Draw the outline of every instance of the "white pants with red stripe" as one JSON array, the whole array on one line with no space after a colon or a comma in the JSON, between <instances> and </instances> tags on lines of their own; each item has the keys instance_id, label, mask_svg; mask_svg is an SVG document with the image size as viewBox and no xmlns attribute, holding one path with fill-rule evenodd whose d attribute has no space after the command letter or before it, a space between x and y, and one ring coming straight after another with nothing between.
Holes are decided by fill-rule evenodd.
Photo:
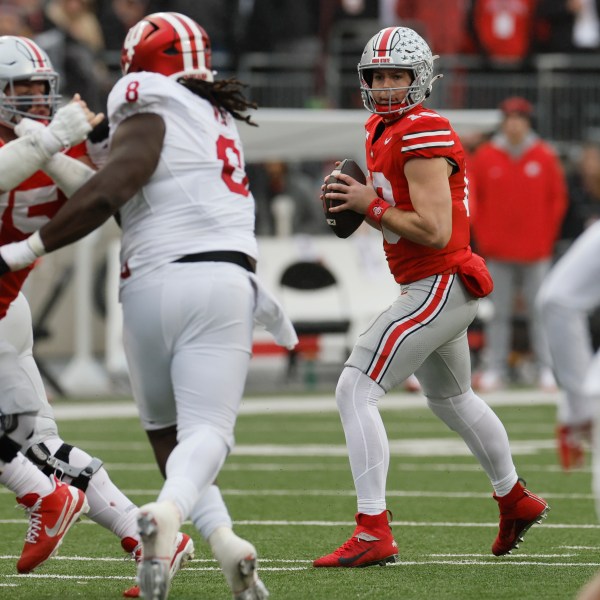
<instances>
[{"instance_id":1,"label":"white pants with red stripe","mask_svg":"<svg viewBox=\"0 0 600 600\"><path fill-rule=\"evenodd\" d=\"M379 315L359 337L345 365L357 368L367 375L387 392L401 383L413 373L417 376L426 397L445 398L456 396L468 391L471 384L471 368L467 329L477 313L478 301L467 292L457 275L436 275L413 283L400 286L400 295L389 308Z\"/></svg>"},{"instance_id":2,"label":"white pants with red stripe","mask_svg":"<svg viewBox=\"0 0 600 600\"><path fill-rule=\"evenodd\" d=\"M497 495L507 495L518 479L512 459L507 433L502 423L485 402L472 391L470 357L467 336L467 328L476 315L478 303L466 290L457 275L438 275L403 286L397 300L373 322L359 338L338 381L336 398L344 430L357 497L358 513L377 514L386 508L385 490L390 457L387 435L377 406L380 398L414 372L420 382L429 407L448 427L459 434L487 474Z\"/></svg>"}]
</instances>

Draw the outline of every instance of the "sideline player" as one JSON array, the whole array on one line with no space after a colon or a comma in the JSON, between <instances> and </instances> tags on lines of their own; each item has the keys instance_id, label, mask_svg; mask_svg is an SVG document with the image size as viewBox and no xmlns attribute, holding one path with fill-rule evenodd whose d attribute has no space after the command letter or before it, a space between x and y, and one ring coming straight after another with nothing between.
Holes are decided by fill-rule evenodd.
<instances>
[{"instance_id":1,"label":"sideline player","mask_svg":"<svg viewBox=\"0 0 600 600\"><path fill-rule=\"evenodd\" d=\"M400 286L400 295L359 337L337 384L336 398L346 438L350 463L358 500L357 526L351 538L335 551L314 561L314 567L359 567L396 561L398 549L389 526L385 492L389 458L389 444L377 403L388 392L414 372L433 413L462 437L489 477L500 512L500 530L491 548L494 555L505 555L517 546L528 527L544 518L548 510L547 502L529 492L517 475L504 426L487 404L472 391L467 329L477 313L478 298L490 293L493 284L482 259L471 252L469 244L468 186L464 153L459 139L447 119L422 106L434 82L432 53L426 42L410 28L392 27L381 30L368 41L357 68L364 105L373 115L366 121L366 159L372 185L363 185L347 175L339 175L343 183L330 185L322 193L343 203L331 211L356 210L382 231L383 244L391 273Z\"/></svg>"},{"instance_id":2,"label":"sideline player","mask_svg":"<svg viewBox=\"0 0 600 600\"><path fill-rule=\"evenodd\" d=\"M26 240L1 248L2 258L15 271L41 255L82 238L118 211L122 228L120 296L124 313L124 341L133 392L143 425L154 448L158 464L165 470L166 480L157 502L141 507L138 523L143 545L143 559L138 568L138 582L146 599L163 600L169 593L168 565L178 527L189 516L208 542L223 571L235 599L259 600L269 596L257 573L257 552L252 544L234 535L229 514L214 481L234 443L234 428L250 361L254 318L263 322L281 344L291 348L298 340L292 326L277 301L264 291L254 274L258 248L254 232L255 203L248 184L236 119L250 120L241 114L253 105L247 101L237 80L215 81L211 67L210 41L205 31L193 20L176 12L150 14L130 29L122 49L122 77L113 87L108 102L111 137L109 157L104 167L76 192L51 221Z\"/></svg>"},{"instance_id":3,"label":"sideline player","mask_svg":"<svg viewBox=\"0 0 600 600\"><path fill-rule=\"evenodd\" d=\"M58 110L58 77L44 51L28 38L3 35L0 39L0 196L0 241L4 243L22 240L53 216L69 195L94 173L84 161L85 145L79 144L104 115L94 116L77 97L76 101ZM12 379L7 371L2 381L4 394L15 385L14 380L22 370L32 388L40 408L36 421L34 434L23 443L23 450L27 457L48 475L59 474L62 480L85 492L90 508L88 516L117 535L124 550L138 559L141 549L136 524L136 507L111 481L100 460L60 439L52 409L47 400L40 375L32 355L33 338L30 309L20 289L33 266L21 271L3 275L0 279L0 340L11 348L19 367ZM189 536L181 533L178 541L177 566L193 552L193 544ZM43 527L32 528L28 535L32 548L45 535ZM28 572L37 566L24 554L18 564L19 572ZM35 502L30 495L20 502L31 509ZM125 592L127 597L137 597L140 591L135 587ZM23 392L23 399L15 398L16 406L21 402L27 407L27 394ZM21 461L19 468L22 475L26 472ZM69 148L67 154L62 153L63 148Z\"/></svg>"}]
</instances>

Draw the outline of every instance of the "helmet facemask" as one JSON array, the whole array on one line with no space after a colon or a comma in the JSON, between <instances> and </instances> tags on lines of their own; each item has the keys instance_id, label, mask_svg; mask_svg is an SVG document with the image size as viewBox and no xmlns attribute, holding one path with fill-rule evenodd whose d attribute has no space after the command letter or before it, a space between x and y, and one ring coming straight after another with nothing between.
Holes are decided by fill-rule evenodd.
<instances>
[{"instance_id":1,"label":"helmet facemask","mask_svg":"<svg viewBox=\"0 0 600 600\"><path fill-rule=\"evenodd\" d=\"M12 128L21 121L22 118L28 118L45 122L50 122L57 109L60 96L57 92L58 82L58 74L54 78L43 80L45 89L43 95L27 95L17 94L14 86L20 82L11 80L7 84L5 90L0 93L0 123L8 126ZM48 114L38 114L29 111L36 106L45 106L48 110ZM37 81L36 79L24 80L27 81Z\"/></svg>"},{"instance_id":2,"label":"helmet facemask","mask_svg":"<svg viewBox=\"0 0 600 600\"><path fill-rule=\"evenodd\" d=\"M24 117L47 122L51 120L58 107L60 96L58 92L59 75L53 69L48 56L37 44L26 38L15 36L0 36L0 123L12 129ZM15 88L21 82L41 82L45 85L42 94L35 94L19 95ZM37 114L30 112L33 107L41 105L47 107L47 114Z\"/></svg>"},{"instance_id":3,"label":"helmet facemask","mask_svg":"<svg viewBox=\"0 0 600 600\"><path fill-rule=\"evenodd\" d=\"M430 95L433 83L443 75L433 76L433 62L439 56L433 56L429 47L423 39L411 29L400 27L391 27L383 30L371 38L364 49L358 68L361 94L365 108L371 112L382 115L400 115L423 101ZM410 86L399 88L377 88L376 92L388 92L388 103L377 102L373 96L372 82L373 78L373 70L389 69L409 71L412 82ZM397 91L405 91L405 98L400 102L391 102L392 94Z\"/></svg>"}]
</instances>

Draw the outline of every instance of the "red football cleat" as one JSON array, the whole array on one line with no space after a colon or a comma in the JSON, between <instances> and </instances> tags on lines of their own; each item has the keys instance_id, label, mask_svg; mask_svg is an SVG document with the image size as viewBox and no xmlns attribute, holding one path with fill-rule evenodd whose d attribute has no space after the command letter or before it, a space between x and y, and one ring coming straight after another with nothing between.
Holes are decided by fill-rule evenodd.
<instances>
[{"instance_id":1,"label":"red football cleat","mask_svg":"<svg viewBox=\"0 0 600 600\"><path fill-rule=\"evenodd\" d=\"M313 567L365 567L375 565L384 566L388 563L396 563L398 556L398 547L393 537L391 528L388 522L388 512L391 520L392 514L386 510L377 515L369 515L357 513L355 517L357 525L351 538L332 553L317 559L313 563Z\"/></svg>"},{"instance_id":2,"label":"red football cleat","mask_svg":"<svg viewBox=\"0 0 600 600\"><path fill-rule=\"evenodd\" d=\"M494 494L493 498L498 502L500 511L500 525L498 535L492 546L492 553L497 556L508 554L514 549L519 547L518 543L523 541L523 537L530 527L537 523L541 523L546 516L550 508L544 499L533 494L524 487L525 482L520 478L507 496L499 497Z\"/></svg>"},{"instance_id":3,"label":"red football cleat","mask_svg":"<svg viewBox=\"0 0 600 600\"><path fill-rule=\"evenodd\" d=\"M170 567L170 578L172 579L179 570L190 560L194 559L194 547L193 540L186 534L179 532L176 539L176 545ZM130 554L138 564L142 557L142 547L140 542L130 537L125 537L121 542L123 549ZM140 587L135 585L123 592L123 596L127 598L140 598Z\"/></svg>"},{"instance_id":4,"label":"red football cleat","mask_svg":"<svg viewBox=\"0 0 600 600\"><path fill-rule=\"evenodd\" d=\"M81 490L62 482L53 476L54 491L42 497L34 493L27 494L21 498L17 498L17 502L25 508L29 515L29 525L22 553L17 564L17 571L22 574L29 573L55 554L66 533L82 514L88 512L89 508L85 495Z\"/></svg>"},{"instance_id":5,"label":"red football cleat","mask_svg":"<svg viewBox=\"0 0 600 600\"><path fill-rule=\"evenodd\" d=\"M557 440L557 447L560 464L565 471L583 467L585 460L585 445L590 443L592 431L592 425L590 421L577 425L559 425L556 430Z\"/></svg>"}]
</instances>

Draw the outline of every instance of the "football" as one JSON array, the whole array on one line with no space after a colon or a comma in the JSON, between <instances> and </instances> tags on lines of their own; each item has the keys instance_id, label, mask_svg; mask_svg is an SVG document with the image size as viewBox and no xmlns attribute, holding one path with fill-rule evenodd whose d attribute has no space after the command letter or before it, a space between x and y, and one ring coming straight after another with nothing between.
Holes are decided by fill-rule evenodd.
<instances>
[{"instance_id":1,"label":"football","mask_svg":"<svg viewBox=\"0 0 600 600\"><path fill-rule=\"evenodd\" d=\"M331 213L329 209L342 203L340 200L332 200L324 197L323 202L323 207L327 223L338 238L346 238L356 231L365 219L365 215L356 212L352 210L347 210L337 213ZM357 180L359 183L366 184L366 178L364 173L355 161L351 159L344 159L326 180L326 186L335 183L345 184L335 176L338 173L343 173Z\"/></svg>"}]
</instances>

